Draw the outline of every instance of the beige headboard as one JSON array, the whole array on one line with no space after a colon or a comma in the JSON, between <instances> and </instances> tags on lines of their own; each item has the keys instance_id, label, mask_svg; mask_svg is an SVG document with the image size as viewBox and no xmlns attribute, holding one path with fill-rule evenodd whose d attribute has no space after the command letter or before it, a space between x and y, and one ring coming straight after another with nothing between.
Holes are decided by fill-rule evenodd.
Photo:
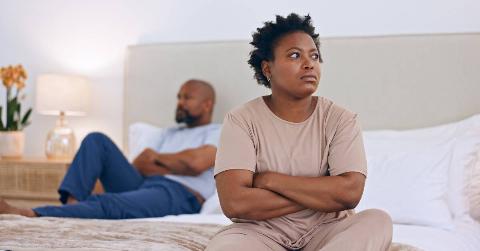
<instances>
[{"instance_id":1,"label":"beige headboard","mask_svg":"<svg viewBox=\"0 0 480 251\"><path fill-rule=\"evenodd\" d=\"M403 129L429 126L461 119L476 113L480 113L480 32L471 34L446 34L378 37L330 38L321 39L321 50L324 60L322 67L322 77L318 94L329 98L355 112L359 113L364 129ZM232 108L258 96L268 94L269 90L256 84L253 78L253 72L247 65L248 54L251 48L247 41L231 41L225 42L191 43L168 43L134 46L128 48L125 73L124 126L124 142L126 142L128 125L140 121L147 122L160 126L173 125L177 90L186 79L195 78L207 80L213 84L217 93L217 102L214 114L215 122L221 122L225 113Z\"/></svg>"}]
</instances>

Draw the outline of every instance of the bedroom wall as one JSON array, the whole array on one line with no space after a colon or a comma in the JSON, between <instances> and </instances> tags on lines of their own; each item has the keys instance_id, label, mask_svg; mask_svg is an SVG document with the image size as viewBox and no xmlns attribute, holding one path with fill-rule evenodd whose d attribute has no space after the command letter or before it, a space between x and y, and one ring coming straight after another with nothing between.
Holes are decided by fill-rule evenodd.
<instances>
[{"instance_id":1,"label":"bedroom wall","mask_svg":"<svg viewBox=\"0 0 480 251\"><path fill-rule=\"evenodd\" d=\"M76 131L79 142L89 131L102 131L111 136L116 143L122 144L122 130L123 64L127 45L160 42L226 40L249 39L252 31L264 21L272 19L274 14L286 14L292 12L303 14L310 13L322 37L386 35L426 33L480 32L480 17L476 11L480 9L480 2L475 0L462 0L456 1L434 0L416 1L412 0L396 1L365 0L360 2L351 0L335 1L318 0L293 2L287 0L249 1L232 1L210 0L199 1L175 0L162 1L152 0L136 1L132 0L76 1L48 0L39 1L29 0L0 0L0 66L22 63L30 74L27 84L25 106L34 106L35 78L41 73L51 72L80 74L90 77L92 84L92 107L86 117L69 118L70 124ZM48 130L55 124L55 118L34 113L31 126L26 129L27 143L25 155L42 155L44 139ZM4 88L0 88L0 104L5 104Z\"/></svg>"}]
</instances>

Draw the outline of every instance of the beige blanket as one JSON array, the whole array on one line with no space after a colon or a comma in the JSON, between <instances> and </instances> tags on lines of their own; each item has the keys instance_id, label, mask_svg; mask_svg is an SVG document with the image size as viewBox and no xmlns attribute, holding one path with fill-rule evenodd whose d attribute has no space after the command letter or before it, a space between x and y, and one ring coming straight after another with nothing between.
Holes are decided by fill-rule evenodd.
<instances>
[{"instance_id":1,"label":"beige blanket","mask_svg":"<svg viewBox=\"0 0 480 251\"><path fill-rule=\"evenodd\" d=\"M167 250L190 250L199 251L204 249L209 240L222 226L213 224L184 223L139 221L109 220L91 220L56 218L43 217L34 219L11 215L0 215L0 249L23 250ZM394 243L389 251L417 251L418 249L405 245Z\"/></svg>"}]
</instances>

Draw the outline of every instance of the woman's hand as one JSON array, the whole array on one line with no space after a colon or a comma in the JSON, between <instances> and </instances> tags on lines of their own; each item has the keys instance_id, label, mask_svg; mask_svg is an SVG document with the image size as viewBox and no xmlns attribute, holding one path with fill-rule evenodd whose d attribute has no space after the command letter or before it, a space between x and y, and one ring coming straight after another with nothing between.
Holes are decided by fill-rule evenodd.
<instances>
[{"instance_id":1,"label":"woman's hand","mask_svg":"<svg viewBox=\"0 0 480 251\"><path fill-rule=\"evenodd\" d=\"M272 172L264 172L260 173L254 173L252 187L268 190L285 197L307 208L325 212L335 212L355 208L361 198L365 182L365 175L357 172L349 172L334 176L306 177L296 176L292 176L280 173Z\"/></svg>"},{"instance_id":2,"label":"woman's hand","mask_svg":"<svg viewBox=\"0 0 480 251\"><path fill-rule=\"evenodd\" d=\"M221 206L224 213L228 218L234 218L248 220L264 220L278 217L301 211L304 207L268 189L263 189L254 187L254 179L257 186L266 187L272 177L284 174L276 174L272 172L260 173L255 174L256 178L254 178L254 173L248 170L238 169L232 169L220 173L215 176L217 189Z\"/></svg>"},{"instance_id":3,"label":"woman's hand","mask_svg":"<svg viewBox=\"0 0 480 251\"><path fill-rule=\"evenodd\" d=\"M282 174L274 172L270 172L269 171L265 172L255 173L253 179L253 186L254 188L258 188L270 190L271 184L271 182L275 180L278 176L282 175Z\"/></svg>"}]
</instances>

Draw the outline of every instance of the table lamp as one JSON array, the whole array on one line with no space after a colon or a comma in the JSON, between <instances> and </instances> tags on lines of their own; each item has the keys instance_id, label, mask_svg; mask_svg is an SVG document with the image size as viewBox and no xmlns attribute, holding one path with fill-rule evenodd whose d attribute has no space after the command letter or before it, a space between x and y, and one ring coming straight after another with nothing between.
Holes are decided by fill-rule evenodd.
<instances>
[{"instance_id":1,"label":"table lamp","mask_svg":"<svg viewBox=\"0 0 480 251\"><path fill-rule=\"evenodd\" d=\"M80 76L57 74L42 74L37 78L36 101L37 112L41 114L59 116L55 127L49 131L45 144L45 152L48 159L71 159L75 153L76 147L76 141L73 129L68 126L65 116L85 116L88 109L90 97L90 90L89 81L85 78Z\"/></svg>"}]
</instances>

